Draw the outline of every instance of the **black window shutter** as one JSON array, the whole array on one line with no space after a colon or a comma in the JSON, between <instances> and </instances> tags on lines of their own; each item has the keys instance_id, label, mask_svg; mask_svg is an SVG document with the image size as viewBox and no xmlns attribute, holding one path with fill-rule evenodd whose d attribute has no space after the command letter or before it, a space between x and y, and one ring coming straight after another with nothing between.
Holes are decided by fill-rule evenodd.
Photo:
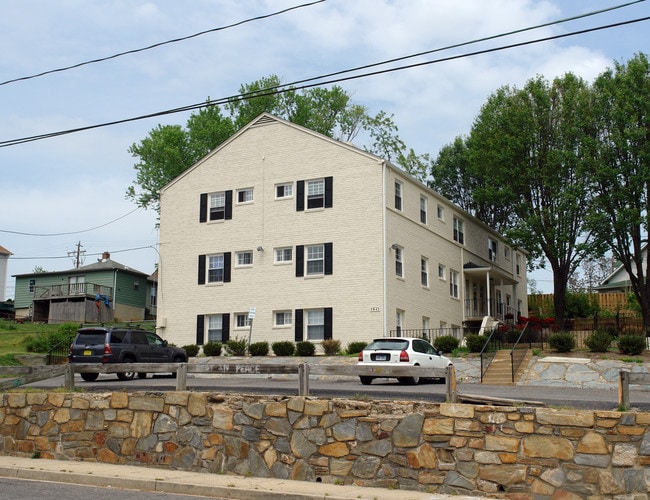
<instances>
[{"instance_id":1,"label":"black window shutter","mask_svg":"<svg viewBox=\"0 0 650 500\"><path fill-rule=\"evenodd\" d=\"M295 273L296 277L300 277L304 276L304 245L296 245L296 266Z\"/></svg>"},{"instance_id":2,"label":"black window shutter","mask_svg":"<svg viewBox=\"0 0 650 500\"><path fill-rule=\"evenodd\" d=\"M299 211L304 211L304 203L305 199L304 188L304 180L301 180L297 181L296 204L296 210Z\"/></svg>"},{"instance_id":3,"label":"black window shutter","mask_svg":"<svg viewBox=\"0 0 650 500\"><path fill-rule=\"evenodd\" d=\"M331 208L333 205L333 177L329 176L330 177L325 177L325 193L324 208Z\"/></svg>"},{"instance_id":4,"label":"black window shutter","mask_svg":"<svg viewBox=\"0 0 650 500\"><path fill-rule=\"evenodd\" d=\"M324 274L329 275L333 274L333 243L324 243Z\"/></svg>"},{"instance_id":5,"label":"black window shutter","mask_svg":"<svg viewBox=\"0 0 650 500\"><path fill-rule=\"evenodd\" d=\"M333 309L330 307L324 309L324 340L332 339L332 325Z\"/></svg>"},{"instance_id":6,"label":"black window shutter","mask_svg":"<svg viewBox=\"0 0 650 500\"><path fill-rule=\"evenodd\" d=\"M203 192L200 196L200 208L199 223L203 223L207 221L208 196L208 194Z\"/></svg>"},{"instance_id":7,"label":"black window shutter","mask_svg":"<svg viewBox=\"0 0 650 500\"><path fill-rule=\"evenodd\" d=\"M227 342L230 338L229 339L230 329L230 314L228 313L224 313L226 314L222 314L222 340L224 343Z\"/></svg>"},{"instance_id":8,"label":"black window shutter","mask_svg":"<svg viewBox=\"0 0 650 500\"><path fill-rule=\"evenodd\" d=\"M223 281L226 282L231 282L231 252L227 252L223 254L224 256L224 260Z\"/></svg>"},{"instance_id":9,"label":"black window shutter","mask_svg":"<svg viewBox=\"0 0 650 500\"><path fill-rule=\"evenodd\" d=\"M224 216L225 220L231 220L232 218L232 212L233 194L232 190L227 190L225 193L225 214Z\"/></svg>"},{"instance_id":10,"label":"black window shutter","mask_svg":"<svg viewBox=\"0 0 650 500\"><path fill-rule=\"evenodd\" d=\"M196 341L197 345L203 345L204 343L204 315L197 315L196 330Z\"/></svg>"},{"instance_id":11,"label":"black window shutter","mask_svg":"<svg viewBox=\"0 0 650 500\"><path fill-rule=\"evenodd\" d=\"M199 255L198 258L198 284L201 285L205 284L206 268L206 255Z\"/></svg>"},{"instance_id":12,"label":"black window shutter","mask_svg":"<svg viewBox=\"0 0 650 500\"><path fill-rule=\"evenodd\" d=\"M303 339L303 309L295 309L295 341L300 343Z\"/></svg>"}]
</instances>

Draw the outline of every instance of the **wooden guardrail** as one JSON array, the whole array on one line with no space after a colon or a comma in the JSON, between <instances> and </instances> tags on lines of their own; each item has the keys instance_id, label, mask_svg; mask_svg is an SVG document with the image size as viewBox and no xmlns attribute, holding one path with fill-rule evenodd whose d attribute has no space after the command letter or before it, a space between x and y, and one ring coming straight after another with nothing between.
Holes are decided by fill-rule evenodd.
<instances>
[{"instance_id":1,"label":"wooden guardrail","mask_svg":"<svg viewBox=\"0 0 650 500\"><path fill-rule=\"evenodd\" d=\"M0 391L13 388L36 381L63 375L66 390L73 390L75 386L75 373L101 373L106 374L132 372L141 373L176 373L176 390L183 391L187 389L187 373L244 375L265 374L297 374L299 382L298 395L308 396L310 375L367 376L380 377L427 377L444 378L446 382L447 402L457 402L456 378L454 366L441 369L407 366L367 366L332 364L314 364L302 363L290 365L283 365L264 363L165 363L123 363L107 364L71 363L56 366L26 367L0 367L0 375L17 375L17 377L0 382Z\"/></svg>"},{"instance_id":2,"label":"wooden guardrail","mask_svg":"<svg viewBox=\"0 0 650 500\"><path fill-rule=\"evenodd\" d=\"M626 409L630 407L629 384L650 384L650 373L635 373L625 370L621 370L619 373L618 398L618 404Z\"/></svg>"}]
</instances>

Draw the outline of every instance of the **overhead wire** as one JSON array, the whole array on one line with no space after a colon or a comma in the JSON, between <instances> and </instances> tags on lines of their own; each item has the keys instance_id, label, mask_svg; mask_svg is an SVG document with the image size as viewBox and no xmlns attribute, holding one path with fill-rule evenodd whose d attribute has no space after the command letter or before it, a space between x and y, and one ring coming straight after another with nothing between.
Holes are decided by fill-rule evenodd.
<instances>
[{"instance_id":1,"label":"overhead wire","mask_svg":"<svg viewBox=\"0 0 650 500\"><path fill-rule=\"evenodd\" d=\"M186 36L172 39L157 43L144 47L121 52L108 56L94 59L63 67L45 71L35 74L27 76L15 78L0 82L0 86L41 77L50 74L67 71L88 65L115 59L123 56L137 53L157 48L162 46L187 40L211 33L221 31L243 25L244 24L269 18L276 16L298 9L315 5L327 1L325 0L315 0L315 1L294 6L275 12L250 18L227 25L203 31Z\"/></svg>"},{"instance_id":2,"label":"overhead wire","mask_svg":"<svg viewBox=\"0 0 650 500\"><path fill-rule=\"evenodd\" d=\"M650 16L608 24L516 43L454 55L422 62L327 80L323 78L351 73L364 69L384 65L390 62L398 62L419 56L415 55L405 56L378 63L372 64L288 83L256 91L234 95L217 99L123 119L115 120L92 125L3 141L0 141L0 148L96 129L126 123L200 109L206 107L225 104L229 102L284 93L291 91L300 90L379 75L429 65L525 46L584 34L650 20ZM430 53L445 50L444 48L426 52ZM506 36L502 34L490 38L496 38ZM466 45L478 42L467 42L461 45Z\"/></svg>"},{"instance_id":3,"label":"overhead wire","mask_svg":"<svg viewBox=\"0 0 650 500\"><path fill-rule=\"evenodd\" d=\"M32 233L7 230L0 229L0 233L12 234L22 236L54 237L71 235L84 233L88 232L105 227L118 221L128 216L141 209L139 206L129 212L114 219L110 221L94 227L86 229L75 231L55 233Z\"/></svg>"}]
</instances>

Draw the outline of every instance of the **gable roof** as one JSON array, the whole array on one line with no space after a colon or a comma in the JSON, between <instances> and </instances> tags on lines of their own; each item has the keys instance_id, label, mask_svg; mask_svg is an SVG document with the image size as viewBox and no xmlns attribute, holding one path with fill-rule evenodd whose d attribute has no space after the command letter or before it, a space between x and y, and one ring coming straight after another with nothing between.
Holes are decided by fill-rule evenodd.
<instances>
[{"instance_id":1,"label":"gable roof","mask_svg":"<svg viewBox=\"0 0 650 500\"><path fill-rule=\"evenodd\" d=\"M625 270L624 266L618 261L618 265L614 271L603 280L599 286L594 288L598 290L604 290L612 288L619 288L623 286L630 286L631 282L629 275ZM641 255L647 254L648 250L648 245L644 244L641 249Z\"/></svg>"},{"instance_id":2,"label":"gable roof","mask_svg":"<svg viewBox=\"0 0 650 500\"><path fill-rule=\"evenodd\" d=\"M2 246L0 246L0 255L14 255L11 252Z\"/></svg>"},{"instance_id":3,"label":"gable roof","mask_svg":"<svg viewBox=\"0 0 650 500\"><path fill-rule=\"evenodd\" d=\"M341 147L365 156L374 160L380 163L383 159L373 154L359 148L350 143L342 142L323 134L268 113L264 112L240 129L229 138L224 141L202 158L181 173L160 189L161 193L197 168L206 161L228 145L237 140L249 130L253 128L275 124L281 124L328 142L339 147Z\"/></svg>"},{"instance_id":4,"label":"gable roof","mask_svg":"<svg viewBox=\"0 0 650 500\"><path fill-rule=\"evenodd\" d=\"M41 273L30 273L15 275L11 276L16 277L41 276L46 275L63 275L82 274L90 272L109 271L113 270L121 271L144 276L148 276L148 274L129 267L114 261L110 259L102 259L97 262L84 266L67 270Z\"/></svg>"}]
</instances>

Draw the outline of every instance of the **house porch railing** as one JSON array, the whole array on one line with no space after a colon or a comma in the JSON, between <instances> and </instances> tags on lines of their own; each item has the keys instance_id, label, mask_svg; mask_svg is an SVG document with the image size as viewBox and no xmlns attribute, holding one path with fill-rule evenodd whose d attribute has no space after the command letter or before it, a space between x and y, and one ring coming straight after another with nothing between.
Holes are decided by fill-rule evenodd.
<instances>
[{"instance_id":1,"label":"house porch railing","mask_svg":"<svg viewBox=\"0 0 650 500\"><path fill-rule=\"evenodd\" d=\"M491 300L489 310L491 317L503 321L511 320L518 318L522 313L515 308L516 307L510 306L503 302L496 302L495 300ZM470 319L475 319L482 318L488 314L488 301L480 299L465 299L465 318Z\"/></svg>"},{"instance_id":2,"label":"house porch railing","mask_svg":"<svg viewBox=\"0 0 650 500\"><path fill-rule=\"evenodd\" d=\"M46 300L59 298L82 297L90 297L94 298L98 295L105 297L112 298L113 287L91 283L65 283L67 284L44 286L34 286L34 300Z\"/></svg>"}]
</instances>

